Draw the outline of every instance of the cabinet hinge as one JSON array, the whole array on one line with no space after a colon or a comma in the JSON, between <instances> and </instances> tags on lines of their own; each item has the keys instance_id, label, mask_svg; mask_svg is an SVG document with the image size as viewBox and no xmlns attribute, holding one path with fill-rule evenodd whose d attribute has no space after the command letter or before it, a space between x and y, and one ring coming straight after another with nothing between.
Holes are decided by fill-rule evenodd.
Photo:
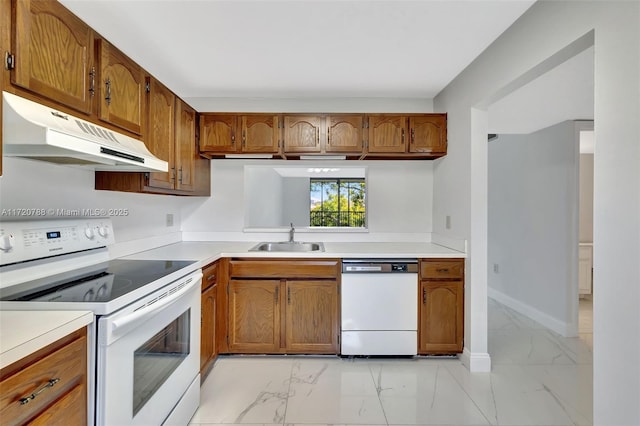
<instances>
[{"instance_id":1,"label":"cabinet hinge","mask_svg":"<svg viewBox=\"0 0 640 426\"><path fill-rule=\"evenodd\" d=\"M15 55L11 54L8 50L5 53L5 69L8 70L13 70L15 67Z\"/></svg>"},{"instance_id":2,"label":"cabinet hinge","mask_svg":"<svg viewBox=\"0 0 640 426\"><path fill-rule=\"evenodd\" d=\"M364 120L363 121L363 128L368 129L369 127L369 121L370 120L366 119Z\"/></svg>"},{"instance_id":3,"label":"cabinet hinge","mask_svg":"<svg viewBox=\"0 0 640 426\"><path fill-rule=\"evenodd\" d=\"M147 81L145 85L145 91L146 93L150 93L150 82Z\"/></svg>"},{"instance_id":4,"label":"cabinet hinge","mask_svg":"<svg viewBox=\"0 0 640 426\"><path fill-rule=\"evenodd\" d=\"M150 174L149 172L145 172L144 175L145 185L148 185L149 183L150 178Z\"/></svg>"},{"instance_id":5,"label":"cabinet hinge","mask_svg":"<svg viewBox=\"0 0 640 426\"><path fill-rule=\"evenodd\" d=\"M227 346L229 346L229 337L227 334L226 338Z\"/></svg>"}]
</instances>

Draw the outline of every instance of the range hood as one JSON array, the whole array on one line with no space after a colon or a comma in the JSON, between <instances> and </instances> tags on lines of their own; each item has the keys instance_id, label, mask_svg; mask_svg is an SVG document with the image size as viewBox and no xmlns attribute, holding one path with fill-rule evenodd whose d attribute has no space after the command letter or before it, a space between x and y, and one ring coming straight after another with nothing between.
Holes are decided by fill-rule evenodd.
<instances>
[{"instance_id":1,"label":"range hood","mask_svg":"<svg viewBox=\"0 0 640 426\"><path fill-rule=\"evenodd\" d=\"M18 157L101 171L121 171L138 172L157 171L164 172L168 171L168 163L153 156L141 141L81 119L20 97L3 91L3 155L11 157Z\"/></svg>"}]
</instances>

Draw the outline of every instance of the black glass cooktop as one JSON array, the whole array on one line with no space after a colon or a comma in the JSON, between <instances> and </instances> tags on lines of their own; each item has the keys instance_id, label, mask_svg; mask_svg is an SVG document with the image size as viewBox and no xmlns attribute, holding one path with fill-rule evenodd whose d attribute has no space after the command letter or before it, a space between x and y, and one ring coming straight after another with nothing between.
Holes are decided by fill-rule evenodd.
<instances>
[{"instance_id":1,"label":"black glass cooktop","mask_svg":"<svg viewBox=\"0 0 640 426\"><path fill-rule=\"evenodd\" d=\"M28 282L6 289L0 290L0 301L39 301L62 302L108 302L137 289L153 282L194 263L194 261L136 260L129 260L118 259L53 276Z\"/></svg>"}]
</instances>

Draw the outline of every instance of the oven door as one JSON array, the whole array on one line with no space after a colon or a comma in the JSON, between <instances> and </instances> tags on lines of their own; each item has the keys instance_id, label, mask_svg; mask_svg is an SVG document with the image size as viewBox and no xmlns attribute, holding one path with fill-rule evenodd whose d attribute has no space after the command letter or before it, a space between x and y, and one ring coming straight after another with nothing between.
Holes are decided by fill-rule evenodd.
<instances>
[{"instance_id":1,"label":"oven door","mask_svg":"<svg viewBox=\"0 0 640 426\"><path fill-rule=\"evenodd\" d=\"M176 412L186 412L189 417L183 420L186 425L198 405L199 393L195 396L192 384L199 376L200 330L200 286L202 274L197 272L160 289L139 301L115 313L98 319L98 335L96 423L100 425L161 425L179 404L189 404L188 410L182 406Z\"/></svg>"}]
</instances>

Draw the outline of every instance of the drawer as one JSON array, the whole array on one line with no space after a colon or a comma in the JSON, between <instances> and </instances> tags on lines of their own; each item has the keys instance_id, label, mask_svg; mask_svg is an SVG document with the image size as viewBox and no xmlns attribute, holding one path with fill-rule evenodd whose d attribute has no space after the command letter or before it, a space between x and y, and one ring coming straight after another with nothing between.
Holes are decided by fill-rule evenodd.
<instances>
[{"instance_id":1,"label":"drawer","mask_svg":"<svg viewBox=\"0 0 640 426\"><path fill-rule=\"evenodd\" d=\"M447 260L439 259L420 260L420 271L421 279L461 279L464 275L464 259Z\"/></svg>"},{"instance_id":2,"label":"drawer","mask_svg":"<svg viewBox=\"0 0 640 426\"><path fill-rule=\"evenodd\" d=\"M3 424L19 424L37 415L41 418L43 414L47 416L45 409L60 400L67 401L72 396L74 401L78 397L70 394L73 389L79 386L85 391L84 395L81 395L82 401L81 407L86 407L86 392L85 387L87 339L83 336L35 361L7 377L0 384L0 415ZM19 403L21 399L37 393L37 395L24 404ZM60 379L52 386L46 387L49 382L56 379ZM86 411L82 410L80 414L86 416Z\"/></svg>"},{"instance_id":3,"label":"drawer","mask_svg":"<svg viewBox=\"0 0 640 426\"><path fill-rule=\"evenodd\" d=\"M234 260L230 261L230 277L260 278L275 278L279 279L296 278L337 278L340 270L340 261L336 259L318 260L288 260L281 259L277 260Z\"/></svg>"},{"instance_id":4,"label":"drawer","mask_svg":"<svg viewBox=\"0 0 640 426\"><path fill-rule=\"evenodd\" d=\"M215 284L216 284L218 276L218 262L213 262L215 263L210 264L202 269L203 275L201 289L203 291Z\"/></svg>"}]
</instances>

